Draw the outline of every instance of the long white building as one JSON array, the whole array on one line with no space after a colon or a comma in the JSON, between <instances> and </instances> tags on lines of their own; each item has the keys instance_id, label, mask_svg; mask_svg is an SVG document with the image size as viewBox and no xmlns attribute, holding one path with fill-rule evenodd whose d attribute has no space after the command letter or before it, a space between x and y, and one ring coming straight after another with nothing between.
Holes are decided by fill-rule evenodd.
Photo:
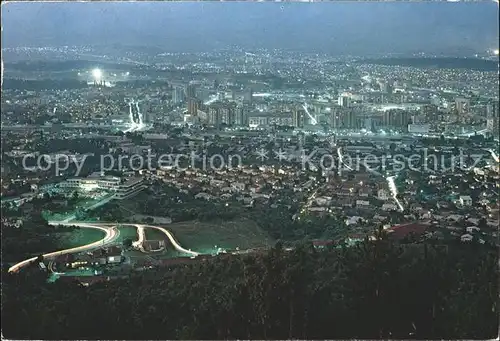
<instances>
[{"instance_id":1,"label":"long white building","mask_svg":"<svg viewBox=\"0 0 500 341\"><path fill-rule=\"evenodd\" d=\"M60 183L58 187L82 191L103 190L114 192L115 194L113 199L120 200L128 198L138 193L146 188L142 177L127 177L123 178L111 176L101 176L93 174L85 178L72 178Z\"/></svg>"}]
</instances>

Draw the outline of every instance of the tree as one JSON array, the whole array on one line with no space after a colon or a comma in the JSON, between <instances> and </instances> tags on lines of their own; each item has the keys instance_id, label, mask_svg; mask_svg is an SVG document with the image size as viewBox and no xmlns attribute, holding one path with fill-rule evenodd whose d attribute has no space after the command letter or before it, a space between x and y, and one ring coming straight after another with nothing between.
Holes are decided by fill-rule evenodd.
<instances>
[{"instance_id":1,"label":"tree","mask_svg":"<svg viewBox=\"0 0 500 341\"><path fill-rule=\"evenodd\" d=\"M267 251L239 256L215 257L172 268L167 271L144 272L84 288L78 284L59 281L52 284L46 283L46 278L36 278L38 272L2 273L2 290L3 334L10 338L76 339L80 338L139 339L309 339L386 338L401 339L411 337L417 339L486 339L498 333L497 304L498 285L497 276L497 254L495 249L477 245L450 244L442 245L416 244L406 245L394 242L382 236L373 241L366 240L352 247L328 248L318 252L308 244L297 244L291 252L279 245ZM30 320L30 329L21 322Z\"/></svg>"},{"instance_id":2,"label":"tree","mask_svg":"<svg viewBox=\"0 0 500 341\"><path fill-rule=\"evenodd\" d=\"M478 224L478 228L483 229L487 228L487 220L483 217L479 219Z\"/></svg>"},{"instance_id":3,"label":"tree","mask_svg":"<svg viewBox=\"0 0 500 341\"><path fill-rule=\"evenodd\" d=\"M132 239L128 238L127 238L123 240L123 244L124 248L128 248L132 247L132 243L133 243Z\"/></svg>"}]
</instances>

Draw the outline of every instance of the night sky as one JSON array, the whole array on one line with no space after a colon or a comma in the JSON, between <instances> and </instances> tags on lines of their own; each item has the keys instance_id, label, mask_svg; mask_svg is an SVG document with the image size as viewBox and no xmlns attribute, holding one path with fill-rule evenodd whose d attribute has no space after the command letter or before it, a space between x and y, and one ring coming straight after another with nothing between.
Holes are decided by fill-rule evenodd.
<instances>
[{"instance_id":1,"label":"night sky","mask_svg":"<svg viewBox=\"0 0 500 341\"><path fill-rule=\"evenodd\" d=\"M3 47L81 45L107 45L112 44L157 46L172 51L203 51L235 45L250 49L261 48L281 48L294 50L340 54L411 53L416 52L439 53L449 53L461 48L479 51L498 47L498 6L495 2L471 3L404 2L365 3L254 3L205 2L135 3L40 3L31 2L2 4Z\"/></svg>"}]
</instances>

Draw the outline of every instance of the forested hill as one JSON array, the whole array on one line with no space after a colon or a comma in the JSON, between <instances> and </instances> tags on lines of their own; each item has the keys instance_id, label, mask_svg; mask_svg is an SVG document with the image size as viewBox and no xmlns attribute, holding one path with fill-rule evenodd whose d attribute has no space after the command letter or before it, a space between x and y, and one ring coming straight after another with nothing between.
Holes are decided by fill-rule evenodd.
<instances>
[{"instance_id":1,"label":"forested hill","mask_svg":"<svg viewBox=\"0 0 500 341\"><path fill-rule=\"evenodd\" d=\"M415 57L413 58L391 58L369 59L358 60L356 63L395 66L415 67L422 68L437 68L460 69L467 69L479 71L498 71L499 66L499 62L495 61L476 58L452 58L448 57L422 58Z\"/></svg>"},{"instance_id":2,"label":"forested hill","mask_svg":"<svg viewBox=\"0 0 500 341\"><path fill-rule=\"evenodd\" d=\"M146 272L139 276L81 287L78 283L57 282L49 285L38 274L3 275L2 292L3 336L15 339L208 339L339 339L347 338L376 339L492 339L498 334L498 280L496 270L497 254L495 249L479 245L457 245L398 244L385 240L373 242L366 241L354 247L316 251L305 245L288 252L278 245L267 254L217 258L176 268L168 272Z\"/></svg>"}]
</instances>

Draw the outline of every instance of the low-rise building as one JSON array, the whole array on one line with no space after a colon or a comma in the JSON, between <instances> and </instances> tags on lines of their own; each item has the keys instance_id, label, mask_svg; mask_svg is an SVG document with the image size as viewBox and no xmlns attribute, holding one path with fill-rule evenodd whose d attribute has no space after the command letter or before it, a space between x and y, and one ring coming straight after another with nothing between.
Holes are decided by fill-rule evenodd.
<instances>
[{"instance_id":1,"label":"low-rise building","mask_svg":"<svg viewBox=\"0 0 500 341\"><path fill-rule=\"evenodd\" d=\"M462 242L469 242L473 240L473 236L470 234L465 234L460 237L460 238Z\"/></svg>"},{"instance_id":2,"label":"low-rise building","mask_svg":"<svg viewBox=\"0 0 500 341\"><path fill-rule=\"evenodd\" d=\"M472 204L472 198L470 196L466 195L464 196L460 196L459 201L462 206L471 206Z\"/></svg>"},{"instance_id":3,"label":"low-rise building","mask_svg":"<svg viewBox=\"0 0 500 341\"><path fill-rule=\"evenodd\" d=\"M382 206L382 210L387 211L395 211L397 210L397 206L395 204L391 203L384 203Z\"/></svg>"},{"instance_id":4,"label":"low-rise building","mask_svg":"<svg viewBox=\"0 0 500 341\"><path fill-rule=\"evenodd\" d=\"M390 197L390 195L388 191L384 189L379 189L377 193L377 195L378 199L383 200L388 200Z\"/></svg>"},{"instance_id":5,"label":"low-rise building","mask_svg":"<svg viewBox=\"0 0 500 341\"><path fill-rule=\"evenodd\" d=\"M366 200L356 200L356 206L360 207L359 206L365 207L370 205L370 202Z\"/></svg>"},{"instance_id":6,"label":"low-rise building","mask_svg":"<svg viewBox=\"0 0 500 341\"><path fill-rule=\"evenodd\" d=\"M59 184L60 188L83 191L104 190L115 193L113 199L121 200L132 196L138 193L146 187L143 182L143 177L132 177L124 178L108 176L101 176L93 174L85 178L75 178L69 179Z\"/></svg>"}]
</instances>

